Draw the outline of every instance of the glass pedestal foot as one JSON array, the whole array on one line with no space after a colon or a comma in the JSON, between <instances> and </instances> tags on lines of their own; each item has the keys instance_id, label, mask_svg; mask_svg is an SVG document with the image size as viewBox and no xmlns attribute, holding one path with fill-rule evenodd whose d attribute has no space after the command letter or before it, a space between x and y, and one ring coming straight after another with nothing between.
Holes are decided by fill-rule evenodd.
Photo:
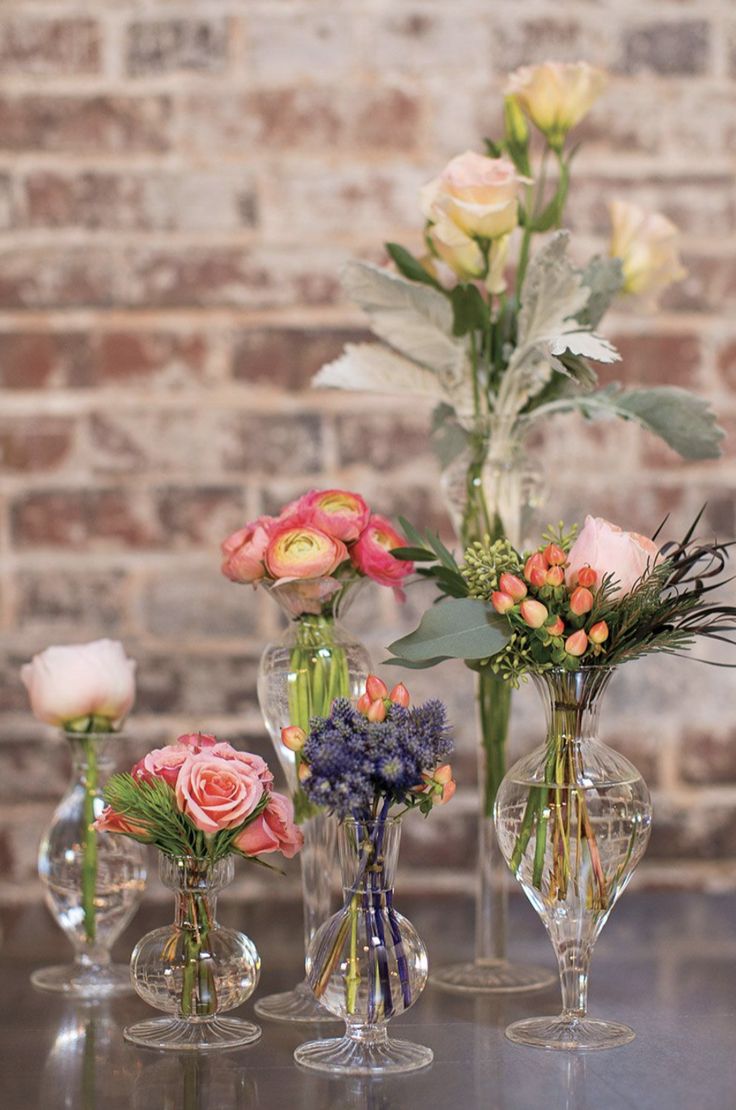
<instances>
[{"instance_id":1,"label":"glass pedestal foot","mask_svg":"<svg viewBox=\"0 0 736 1110\"><path fill-rule=\"evenodd\" d=\"M101 999L134 992L130 977L130 969L128 964L120 965L111 964L98 967L74 964L45 967L34 971L31 976L31 985L40 990L61 993L80 998Z\"/></svg>"},{"instance_id":2,"label":"glass pedestal foot","mask_svg":"<svg viewBox=\"0 0 736 1110\"><path fill-rule=\"evenodd\" d=\"M307 1042L294 1051L294 1060L302 1066L317 1071L337 1075L379 1075L409 1072L426 1067L432 1063L433 1053L428 1047L386 1037L375 1042L344 1037Z\"/></svg>"},{"instance_id":3,"label":"glass pedestal foot","mask_svg":"<svg viewBox=\"0 0 736 1110\"><path fill-rule=\"evenodd\" d=\"M124 1039L131 1044L161 1051L188 1052L203 1052L237 1048L256 1043L260 1038L263 1030L257 1025L239 1018L219 1017L211 1019L188 1020L162 1017L142 1021L125 1028L123 1032Z\"/></svg>"},{"instance_id":4,"label":"glass pedestal foot","mask_svg":"<svg viewBox=\"0 0 736 1110\"><path fill-rule=\"evenodd\" d=\"M543 968L531 965L519 964L504 960L491 960L487 961L476 961L442 967L430 975L430 983L443 990L460 993L475 993L479 994L508 993L541 990L557 982L557 975Z\"/></svg>"},{"instance_id":5,"label":"glass pedestal foot","mask_svg":"<svg viewBox=\"0 0 736 1110\"><path fill-rule=\"evenodd\" d=\"M339 1020L316 1000L306 982L302 982L291 991L270 995L258 1000L255 1005L255 1012L261 1018L274 1021L304 1023L315 1023L332 1022Z\"/></svg>"},{"instance_id":6,"label":"glass pedestal foot","mask_svg":"<svg viewBox=\"0 0 736 1110\"><path fill-rule=\"evenodd\" d=\"M506 1037L515 1043L551 1050L574 1051L607 1049L629 1044L636 1036L631 1028L623 1024L595 1019L570 1017L563 1015L556 1018L545 1017L526 1019L514 1023L506 1029Z\"/></svg>"}]
</instances>

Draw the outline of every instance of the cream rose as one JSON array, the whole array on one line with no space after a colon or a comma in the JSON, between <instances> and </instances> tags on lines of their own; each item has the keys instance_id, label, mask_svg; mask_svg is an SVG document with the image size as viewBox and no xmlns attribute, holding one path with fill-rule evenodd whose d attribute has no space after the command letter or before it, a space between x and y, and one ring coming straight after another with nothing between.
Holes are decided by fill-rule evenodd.
<instances>
[{"instance_id":1,"label":"cream rose","mask_svg":"<svg viewBox=\"0 0 736 1110\"><path fill-rule=\"evenodd\" d=\"M648 307L655 307L659 295L670 285L686 276L687 271L682 267L679 257L679 231L671 221L660 213L646 213L640 206L615 199L609 206L612 230L609 252L611 256L620 258L622 264L624 280L622 292L641 298Z\"/></svg>"},{"instance_id":2,"label":"cream rose","mask_svg":"<svg viewBox=\"0 0 736 1110\"><path fill-rule=\"evenodd\" d=\"M505 158L489 158L471 150L452 159L439 176L421 189L420 202L423 215L434 224L450 224L469 237L495 239L512 231L518 223L518 190L523 181L512 162ZM442 234L446 240L449 232L445 229Z\"/></svg>"},{"instance_id":3,"label":"cream rose","mask_svg":"<svg viewBox=\"0 0 736 1110\"><path fill-rule=\"evenodd\" d=\"M580 534L570 550L566 570L566 581L568 586L576 586L578 572L584 567L591 567L597 574L597 582L599 586L606 575L613 574L616 585L611 597L618 598L628 594L643 575L654 567L659 557L659 550L652 540L639 534L625 531L602 518L593 517L588 515Z\"/></svg>"},{"instance_id":4,"label":"cream rose","mask_svg":"<svg viewBox=\"0 0 736 1110\"><path fill-rule=\"evenodd\" d=\"M552 147L561 147L568 131L579 123L602 92L607 82L606 74L601 70L584 62L572 63L546 62L536 66L522 66L509 76L505 92L506 96L513 96L529 118L548 139Z\"/></svg>"}]
</instances>

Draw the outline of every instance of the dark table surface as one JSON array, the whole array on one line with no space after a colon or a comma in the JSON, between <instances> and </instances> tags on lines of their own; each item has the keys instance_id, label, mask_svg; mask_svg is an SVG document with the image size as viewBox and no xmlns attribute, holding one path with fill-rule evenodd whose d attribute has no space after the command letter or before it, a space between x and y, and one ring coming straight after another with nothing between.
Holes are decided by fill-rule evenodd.
<instances>
[{"instance_id":1,"label":"dark table surface","mask_svg":"<svg viewBox=\"0 0 736 1110\"><path fill-rule=\"evenodd\" d=\"M558 1012L558 989L485 1000L449 995L429 986L410 1013L392 1023L392 1032L433 1047L436 1062L423 1072L381 1080L329 1079L300 1070L292 1061L293 1048L313 1035L309 1028L263 1022L263 1038L251 1048L198 1058L135 1049L122 1041L122 1025L153 1013L136 997L87 1006L33 990L28 979L33 967L59 961L68 946L42 907L4 911L0 977L0 1107L4 1110L114 1110L131 1107L140 1110L293 1110L473 1110L477 1107L492 1110L733 1110L736 1106L736 896L632 892L625 895L602 934L593 959L591 1013L631 1023L638 1036L630 1046L573 1057L513 1045L502 1035L506 1024L523 1016ZM264 968L258 994L292 986L299 972L299 908L288 904L244 905L222 899L218 914L220 922L246 930L260 948ZM403 898L400 906L422 933L435 964L471 954L472 907L468 899ZM552 966L552 951L538 918L519 896L510 907L513 955ZM145 930L169 922L169 905L147 905L117 946L121 957ZM252 999L240 1012L252 1016Z\"/></svg>"}]
</instances>

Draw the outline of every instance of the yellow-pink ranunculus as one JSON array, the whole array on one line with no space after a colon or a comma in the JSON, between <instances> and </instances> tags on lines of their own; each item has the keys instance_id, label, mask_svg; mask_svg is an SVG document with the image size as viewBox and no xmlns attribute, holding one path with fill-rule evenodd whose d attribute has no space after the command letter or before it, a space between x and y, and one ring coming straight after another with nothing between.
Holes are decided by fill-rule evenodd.
<instances>
[{"instance_id":1,"label":"yellow-pink ranunculus","mask_svg":"<svg viewBox=\"0 0 736 1110\"><path fill-rule=\"evenodd\" d=\"M221 567L222 573L232 581L240 583L256 583L264 577L265 571L263 559L271 531L275 523L274 517L262 516L247 524L223 541L221 548L224 559Z\"/></svg>"},{"instance_id":2,"label":"yellow-pink ranunculus","mask_svg":"<svg viewBox=\"0 0 736 1110\"><path fill-rule=\"evenodd\" d=\"M641 298L650 307L656 307L657 298L670 285L686 276L686 271L681 264L679 256L679 232L675 225L662 214L646 212L640 206L615 199L610 206L612 232L609 250L610 255L621 259L624 281L622 292Z\"/></svg>"},{"instance_id":3,"label":"yellow-pink ranunculus","mask_svg":"<svg viewBox=\"0 0 736 1110\"><path fill-rule=\"evenodd\" d=\"M541 65L520 67L509 76L504 94L513 97L536 127L546 136L553 147L561 147L567 134L587 113L605 87L607 80L605 72L584 62L570 63L546 62Z\"/></svg>"},{"instance_id":4,"label":"yellow-pink ranunculus","mask_svg":"<svg viewBox=\"0 0 736 1110\"><path fill-rule=\"evenodd\" d=\"M443 245L453 246L458 252L464 246L458 237L455 243L450 243L449 224L467 237L494 239L511 232L518 223L518 191L523 181L512 162L505 158L491 158L472 151L466 151L449 162L440 175L421 190L420 198L423 215L434 225L440 224L439 234ZM468 271L473 269L472 253L466 248L464 264ZM439 251L440 257L448 259Z\"/></svg>"},{"instance_id":5,"label":"yellow-pink ranunculus","mask_svg":"<svg viewBox=\"0 0 736 1110\"><path fill-rule=\"evenodd\" d=\"M290 523L313 526L330 536L348 543L356 540L368 522L370 511L365 501L359 494L340 489L313 490L304 495L282 512L282 519Z\"/></svg>"},{"instance_id":6,"label":"yellow-pink ranunculus","mask_svg":"<svg viewBox=\"0 0 736 1110\"><path fill-rule=\"evenodd\" d=\"M300 578L314 579L330 575L349 555L343 542L314 527L292 525L287 522L271 534L264 558L268 572L276 580Z\"/></svg>"}]
</instances>

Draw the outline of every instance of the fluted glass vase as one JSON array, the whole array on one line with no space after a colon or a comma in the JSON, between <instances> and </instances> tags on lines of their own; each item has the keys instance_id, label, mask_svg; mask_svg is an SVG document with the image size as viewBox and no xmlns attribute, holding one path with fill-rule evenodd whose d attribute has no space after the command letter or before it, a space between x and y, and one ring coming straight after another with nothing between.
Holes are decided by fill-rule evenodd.
<instances>
[{"instance_id":1,"label":"fluted glass vase","mask_svg":"<svg viewBox=\"0 0 736 1110\"><path fill-rule=\"evenodd\" d=\"M101 791L115 764L112 754L121 741L119 733L64 733L71 748L72 770L68 788L53 814L39 847L38 870L49 910L74 947L74 963L37 969L30 978L37 988L87 998L98 998L131 992L128 966L111 963L111 948L138 909L146 881L145 848L127 837L97 831L91 826L106 805Z\"/></svg>"},{"instance_id":2,"label":"fluted glass vase","mask_svg":"<svg viewBox=\"0 0 736 1110\"><path fill-rule=\"evenodd\" d=\"M410 1009L426 985L428 970L427 952L413 925L394 908L394 886L401 827L398 818L380 821L358 822L349 819L339 827L338 838L344 897L343 908L319 928L310 946L307 957L308 982L315 995L331 1014L346 1021L345 1036L305 1043L294 1052L295 1060L306 1068L334 1074L370 1075L412 1071L427 1066L433 1058L430 1048L389 1038L387 1026L391 1018Z\"/></svg>"},{"instance_id":3,"label":"fluted glass vase","mask_svg":"<svg viewBox=\"0 0 736 1110\"><path fill-rule=\"evenodd\" d=\"M217 894L234 879L234 859L230 856L214 861L192 857L173 857L160 852L160 880L175 893L175 917L173 925L151 931L138 942L131 956L130 973L137 994L151 1006L166 1013L167 1017L144 1020L124 1029L125 1040L140 1046L162 1050L200 1052L245 1046L260 1039L261 1029L245 1019L221 1016L243 1004L254 992L260 975L260 958L252 941L244 934L218 925L215 914Z\"/></svg>"},{"instance_id":4,"label":"fluted glass vase","mask_svg":"<svg viewBox=\"0 0 736 1110\"><path fill-rule=\"evenodd\" d=\"M320 612L295 614L299 600L287 586L268 590L289 618L289 625L278 640L266 646L261 659L258 681L258 698L265 723L294 800L296 816L302 827L304 843L299 856L301 867L305 954L317 929L331 914L335 868L335 820L309 804L297 780L294 754L281 743L281 729L291 724L308 730L310 717L328 715L335 697L357 698L362 691L371 668L370 657L366 649L343 628L341 619L354 595L355 587L343 591L333 604L322 605ZM330 1021L331 1016L315 999L303 980L292 990L259 999L255 1007L259 1017L288 1022Z\"/></svg>"},{"instance_id":5,"label":"fluted glass vase","mask_svg":"<svg viewBox=\"0 0 736 1110\"><path fill-rule=\"evenodd\" d=\"M450 991L462 993L509 993L539 989L554 983L554 975L546 969L507 959L508 871L499 851L493 821L493 809L496 793L506 771L506 744L510 721L512 690L488 668L477 674L476 687L480 739L478 755L479 804L474 960L437 968L432 975L433 984ZM487 535L494 540L505 537L519 549L543 494L539 474L529 466L518 446L503 454L493 453L490 428L480 421L467 447L443 473L442 486L452 523L463 548Z\"/></svg>"},{"instance_id":6,"label":"fluted glass vase","mask_svg":"<svg viewBox=\"0 0 736 1110\"><path fill-rule=\"evenodd\" d=\"M613 671L594 666L573 672L555 669L534 678L545 703L547 726L545 743L517 763L508 771L498 792L495 807L495 822L502 854L546 927L557 957L562 991L562 1013L557 1017L530 1018L512 1024L505 1033L513 1042L559 1050L602 1049L628 1043L635 1035L628 1026L587 1016L588 977L593 947L616 902L625 889L647 845L651 827L651 801L645 783L633 764L597 739L600 702Z\"/></svg>"}]
</instances>

